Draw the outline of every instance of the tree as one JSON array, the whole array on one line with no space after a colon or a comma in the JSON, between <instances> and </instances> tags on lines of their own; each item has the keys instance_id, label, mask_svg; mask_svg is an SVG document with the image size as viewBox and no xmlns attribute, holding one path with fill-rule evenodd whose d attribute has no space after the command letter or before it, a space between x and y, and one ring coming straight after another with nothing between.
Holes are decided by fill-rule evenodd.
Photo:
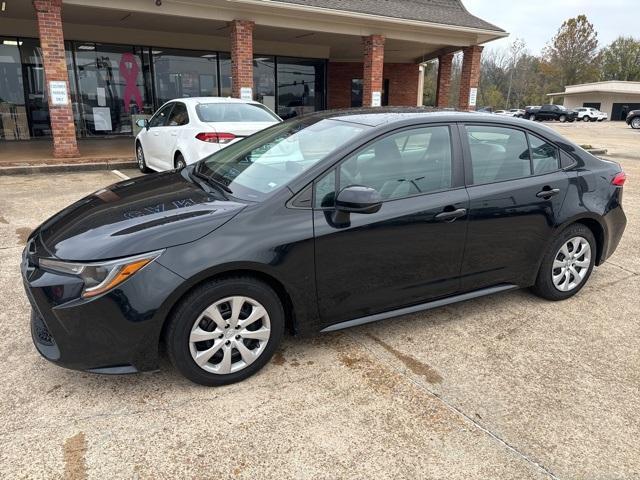
<instances>
[{"instance_id":1,"label":"tree","mask_svg":"<svg viewBox=\"0 0 640 480\"><path fill-rule=\"evenodd\" d=\"M602 80L640 81L640 42L631 37L622 37L622 35L602 50Z\"/></svg>"},{"instance_id":2,"label":"tree","mask_svg":"<svg viewBox=\"0 0 640 480\"><path fill-rule=\"evenodd\" d=\"M555 81L554 87L560 89L568 85L596 81L599 77L599 62L597 33L585 15L580 15L575 18L570 18L564 22L553 39L551 44L546 47L543 52L546 73L550 75Z\"/></svg>"},{"instance_id":3,"label":"tree","mask_svg":"<svg viewBox=\"0 0 640 480\"><path fill-rule=\"evenodd\" d=\"M506 108L509 109L511 104L511 96L513 84L514 77L516 70L516 66L518 63L526 48L526 45L523 39L516 38L509 48L510 52L509 79L509 83L507 95L506 100Z\"/></svg>"}]
</instances>

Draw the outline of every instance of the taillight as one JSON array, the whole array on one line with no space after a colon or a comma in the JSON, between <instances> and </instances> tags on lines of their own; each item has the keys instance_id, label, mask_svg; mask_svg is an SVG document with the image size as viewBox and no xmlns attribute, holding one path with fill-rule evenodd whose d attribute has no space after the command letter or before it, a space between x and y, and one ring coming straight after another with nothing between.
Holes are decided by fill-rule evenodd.
<instances>
[{"instance_id":1,"label":"taillight","mask_svg":"<svg viewBox=\"0 0 640 480\"><path fill-rule=\"evenodd\" d=\"M226 144L234 140L236 136L230 133L205 132L202 132L196 135L196 139L200 140L205 142L212 143Z\"/></svg>"},{"instance_id":2,"label":"taillight","mask_svg":"<svg viewBox=\"0 0 640 480\"><path fill-rule=\"evenodd\" d=\"M626 176L625 172L621 172L617 174L616 174L612 180L611 184L615 186L622 187L623 186L626 180Z\"/></svg>"}]
</instances>

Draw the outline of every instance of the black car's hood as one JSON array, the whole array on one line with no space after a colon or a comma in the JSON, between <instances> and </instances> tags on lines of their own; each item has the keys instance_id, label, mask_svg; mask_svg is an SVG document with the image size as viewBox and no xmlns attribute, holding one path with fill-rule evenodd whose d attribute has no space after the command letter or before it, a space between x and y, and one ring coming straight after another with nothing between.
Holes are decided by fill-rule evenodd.
<instances>
[{"instance_id":1,"label":"black car's hood","mask_svg":"<svg viewBox=\"0 0 640 480\"><path fill-rule=\"evenodd\" d=\"M213 231L237 214L246 204L229 200L219 191L189 176L191 169L187 168L180 171L149 175L121 182L96 192L69 206L42 224L36 232L46 249L54 256L64 260L87 261L117 258L156 250L193 241Z\"/></svg>"}]
</instances>

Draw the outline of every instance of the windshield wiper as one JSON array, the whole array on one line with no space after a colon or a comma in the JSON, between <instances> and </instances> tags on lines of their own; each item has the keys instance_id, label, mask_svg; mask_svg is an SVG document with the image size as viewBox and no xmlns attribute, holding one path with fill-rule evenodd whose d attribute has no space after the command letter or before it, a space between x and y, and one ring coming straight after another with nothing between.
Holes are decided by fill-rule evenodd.
<instances>
[{"instance_id":1,"label":"windshield wiper","mask_svg":"<svg viewBox=\"0 0 640 480\"><path fill-rule=\"evenodd\" d=\"M205 175L199 172L197 168L193 170L193 175L208 182L208 183L218 187L225 191L226 193L233 194L232 190L228 186L221 182L210 176Z\"/></svg>"}]
</instances>

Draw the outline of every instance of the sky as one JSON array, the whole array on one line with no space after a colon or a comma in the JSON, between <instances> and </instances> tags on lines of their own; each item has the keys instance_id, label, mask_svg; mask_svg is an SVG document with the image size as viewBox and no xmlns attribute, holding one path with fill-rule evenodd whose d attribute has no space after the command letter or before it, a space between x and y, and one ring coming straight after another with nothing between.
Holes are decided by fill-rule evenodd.
<instances>
[{"instance_id":1,"label":"sky","mask_svg":"<svg viewBox=\"0 0 640 480\"><path fill-rule=\"evenodd\" d=\"M640 0L462 0L466 8L473 14L500 27L510 33L510 37L488 43L485 48L506 48L516 38L523 38L530 53L539 54L544 47L554 36L564 20L585 13L598 33L598 38L601 46L607 45L621 35L640 37Z\"/></svg>"}]
</instances>

